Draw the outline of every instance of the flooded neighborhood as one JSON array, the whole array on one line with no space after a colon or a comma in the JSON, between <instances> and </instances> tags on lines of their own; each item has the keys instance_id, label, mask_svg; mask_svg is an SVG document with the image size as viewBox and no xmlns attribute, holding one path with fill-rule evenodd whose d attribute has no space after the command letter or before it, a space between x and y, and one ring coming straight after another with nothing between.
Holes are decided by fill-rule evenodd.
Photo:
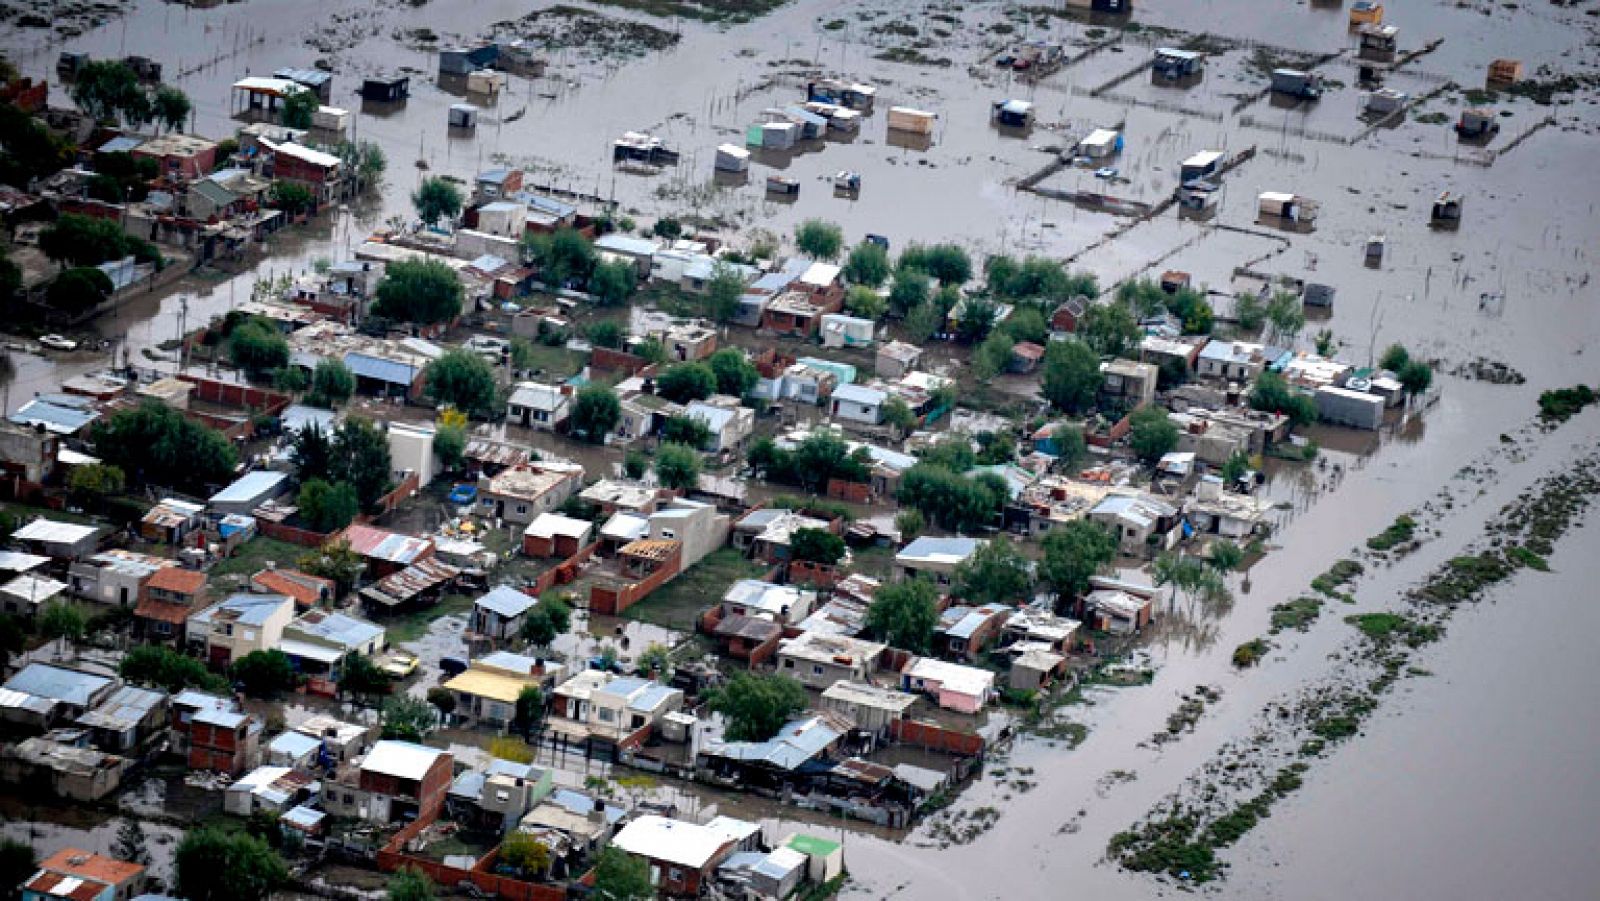
<instances>
[{"instance_id":1,"label":"flooded neighborhood","mask_svg":"<svg viewBox=\"0 0 1600 901\"><path fill-rule=\"evenodd\" d=\"M1593 654L1593 498L1600 489L1600 298L1590 284L1600 187L1589 170L1600 121L1600 6L1585 0L1050 0L1041 3L794 0L326 0L0 2L0 896L33 899L1146 898L1184 892L1232 898L1590 898L1600 873Z\"/></svg>"}]
</instances>

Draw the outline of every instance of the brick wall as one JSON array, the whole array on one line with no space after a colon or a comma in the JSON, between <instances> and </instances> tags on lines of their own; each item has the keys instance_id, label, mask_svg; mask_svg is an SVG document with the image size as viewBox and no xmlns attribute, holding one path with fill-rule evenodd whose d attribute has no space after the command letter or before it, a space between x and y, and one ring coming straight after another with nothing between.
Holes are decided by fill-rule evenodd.
<instances>
[{"instance_id":1,"label":"brick wall","mask_svg":"<svg viewBox=\"0 0 1600 901\"><path fill-rule=\"evenodd\" d=\"M596 585L591 588L590 601L591 610L604 615L620 615L678 574L681 563L674 560L642 580L627 585Z\"/></svg>"},{"instance_id":2,"label":"brick wall","mask_svg":"<svg viewBox=\"0 0 1600 901\"><path fill-rule=\"evenodd\" d=\"M870 503L872 492L870 484L846 481L836 478L831 478L827 484L826 491L826 497L862 504Z\"/></svg>"},{"instance_id":3,"label":"brick wall","mask_svg":"<svg viewBox=\"0 0 1600 901\"><path fill-rule=\"evenodd\" d=\"M976 756L984 752L985 740L978 734L953 730L930 722L901 719L892 721L890 725L890 735L897 741L925 748L968 756Z\"/></svg>"}]
</instances>

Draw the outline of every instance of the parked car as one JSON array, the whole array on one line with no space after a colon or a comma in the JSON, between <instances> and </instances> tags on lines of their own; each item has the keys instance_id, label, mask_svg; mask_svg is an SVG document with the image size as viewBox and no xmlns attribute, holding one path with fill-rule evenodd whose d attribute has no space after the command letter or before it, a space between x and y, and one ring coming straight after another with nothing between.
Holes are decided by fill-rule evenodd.
<instances>
[{"instance_id":1,"label":"parked car","mask_svg":"<svg viewBox=\"0 0 1600 901\"><path fill-rule=\"evenodd\" d=\"M380 665L380 669L391 678L398 680L404 679L416 671L419 664L419 659L416 655L406 651L396 649L389 652L385 657Z\"/></svg>"},{"instance_id":2,"label":"parked car","mask_svg":"<svg viewBox=\"0 0 1600 901\"><path fill-rule=\"evenodd\" d=\"M440 668L445 677L453 677L465 671L469 665L468 661L459 657L449 656L441 657L440 664Z\"/></svg>"},{"instance_id":3,"label":"parked car","mask_svg":"<svg viewBox=\"0 0 1600 901\"><path fill-rule=\"evenodd\" d=\"M48 348L64 351L71 351L76 350L78 346L78 342L57 334L47 334L39 337L39 343Z\"/></svg>"},{"instance_id":4,"label":"parked car","mask_svg":"<svg viewBox=\"0 0 1600 901\"><path fill-rule=\"evenodd\" d=\"M1094 174L1096 178L1105 179L1109 180L1114 179L1119 175L1119 169L1115 167L1103 167L1096 170Z\"/></svg>"}]
</instances>

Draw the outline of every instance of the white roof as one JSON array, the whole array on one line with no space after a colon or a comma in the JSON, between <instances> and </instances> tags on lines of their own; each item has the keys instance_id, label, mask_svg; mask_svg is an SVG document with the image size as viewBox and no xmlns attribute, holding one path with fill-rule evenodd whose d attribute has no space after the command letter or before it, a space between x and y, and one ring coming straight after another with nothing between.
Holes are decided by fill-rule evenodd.
<instances>
[{"instance_id":1,"label":"white roof","mask_svg":"<svg viewBox=\"0 0 1600 901\"><path fill-rule=\"evenodd\" d=\"M841 266L822 262L813 262L800 276L799 281L805 284L825 287L832 284L840 275Z\"/></svg>"},{"instance_id":2,"label":"white roof","mask_svg":"<svg viewBox=\"0 0 1600 901\"><path fill-rule=\"evenodd\" d=\"M730 143L720 144L717 149L718 153L736 159L748 159L751 153L746 149Z\"/></svg>"},{"instance_id":3,"label":"white roof","mask_svg":"<svg viewBox=\"0 0 1600 901\"><path fill-rule=\"evenodd\" d=\"M941 689L974 696L981 695L992 689L996 674L990 671L927 657L920 657L903 673L910 678L931 680L939 683Z\"/></svg>"},{"instance_id":4,"label":"white roof","mask_svg":"<svg viewBox=\"0 0 1600 901\"><path fill-rule=\"evenodd\" d=\"M562 536L573 537L583 537L593 526L592 522L547 512L539 515L526 529L526 534L542 537Z\"/></svg>"},{"instance_id":5,"label":"white roof","mask_svg":"<svg viewBox=\"0 0 1600 901\"><path fill-rule=\"evenodd\" d=\"M1100 128L1091 132L1081 143L1085 145L1099 146L1113 143L1118 136L1118 132L1111 129Z\"/></svg>"},{"instance_id":6,"label":"white roof","mask_svg":"<svg viewBox=\"0 0 1600 901\"><path fill-rule=\"evenodd\" d=\"M645 815L634 820L613 838L613 844L632 855L698 869L708 864L731 839L721 830L684 821L673 820L653 815Z\"/></svg>"},{"instance_id":7,"label":"white roof","mask_svg":"<svg viewBox=\"0 0 1600 901\"><path fill-rule=\"evenodd\" d=\"M833 399L847 401L870 407L882 405L887 399L887 393L879 389L858 385L844 385L835 389L832 395Z\"/></svg>"},{"instance_id":8,"label":"white roof","mask_svg":"<svg viewBox=\"0 0 1600 901\"><path fill-rule=\"evenodd\" d=\"M306 90L304 86L286 79L253 76L241 79L233 84L233 89L260 92L267 92L287 96Z\"/></svg>"},{"instance_id":9,"label":"white roof","mask_svg":"<svg viewBox=\"0 0 1600 901\"><path fill-rule=\"evenodd\" d=\"M410 780L421 780L439 757L446 754L444 751L404 741L384 740L376 743L363 761L360 769Z\"/></svg>"},{"instance_id":10,"label":"white roof","mask_svg":"<svg viewBox=\"0 0 1600 901\"><path fill-rule=\"evenodd\" d=\"M286 755L292 759L298 759L313 752L321 746L320 739L299 732L291 731L276 736L269 744L269 748L274 752Z\"/></svg>"},{"instance_id":11,"label":"white roof","mask_svg":"<svg viewBox=\"0 0 1600 901\"><path fill-rule=\"evenodd\" d=\"M276 153L280 153L293 157L322 168L330 168L342 162L339 157L290 142L276 143L263 138L260 143Z\"/></svg>"},{"instance_id":12,"label":"white roof","mask_svg":"<svg viewBox=\"0 0 1600 901\"><path fill-rule=\"evenodd\" d=\"M0 571L13 572L24 572L32 570L49 562L49 557L18 552L0 550Z\"/></svg>"},{"instance_id":13,"label":"white roof","mask_svg":"<svg viewBox=\"0 0 1600 901\"><path fill-rule=\"evenodd\" d=\"M1287 203L1291 202L1295 199L1295 195L1291 193L1268 191L1262 192L1259 196L1259 200L1280 203Z\"/></svg>"},{"instance_id":14,"label":"white roof","mask_svg":"<svg viewBox=\"0 0 1600 901\"><path fill-rule=\"evenodd\" d=\"M0 588L0 592L36 605L48 600L65 591L68 586L64 583L45 577L28 574L18 576Z\"/></svg>"},{"instance_id":15,"label":"white roof","mask_svg":"<svg viewBox=\"0 0 1600 901\"><path fill-rule=\"evenodd\" d=\"M1225 154L1221 151L1201 151L1184 160L1182 165L1195 167L1206 166L1222 158Z\"/></svg>"},{"instance_id":16,"label":"white roof","mask_svg":"<svg viewBox=\"0 0 1600 901\"><path fill-rule=\"evenodd\" d=\"M54 543L74 544L92 535L98 531L96 526L69 523L45 519L41 517L14 532L12 536L15 540Z\"/></svg>"}]
</instances>

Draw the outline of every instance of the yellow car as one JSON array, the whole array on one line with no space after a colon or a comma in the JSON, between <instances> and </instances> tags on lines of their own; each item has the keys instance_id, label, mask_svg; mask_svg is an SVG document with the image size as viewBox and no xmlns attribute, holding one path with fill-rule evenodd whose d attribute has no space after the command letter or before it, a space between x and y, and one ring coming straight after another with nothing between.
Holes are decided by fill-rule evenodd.
<instances>
[{"instance_id":1,"label":"yellow car","mask_svg":"<svg viewBox=\"0 0 1600 901\"><path fill-rule=\"evenodd\" d=\"M405 651L395 650L387 654L380 667L383 672L392 678L398 680L404 679L416 671L420 661L417 656Z\"/></svg>"}]
</instances>

